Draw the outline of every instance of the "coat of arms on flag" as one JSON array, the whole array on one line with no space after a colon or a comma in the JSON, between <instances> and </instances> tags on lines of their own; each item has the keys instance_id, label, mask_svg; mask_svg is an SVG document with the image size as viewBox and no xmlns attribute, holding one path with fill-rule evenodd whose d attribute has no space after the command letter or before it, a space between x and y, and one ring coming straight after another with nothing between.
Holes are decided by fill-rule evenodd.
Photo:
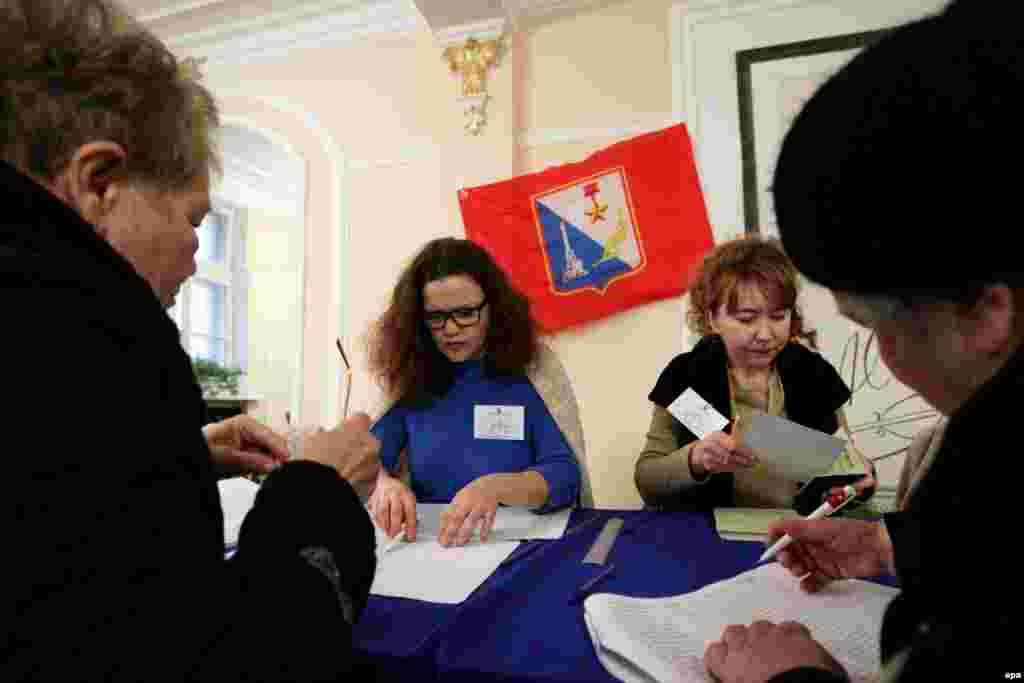
<instances>
[{"instance_id":1,"label":"coat of arms on flag","mask_svg":"<svg viewBox=\"0 0 1024 683\"><path fill-rule=\"evenodd\" d=\"M532 199L540 239L544 247L548 275L553 291L560 294L567 294L586 289L592 289L603 294L613 282L641 271L645 264L641 238L637 227L627 180L622 167L578 181L561 188L539 194Z\"/></svg>"},{"instance_id":2,"label":"coat of arms on flag","mask_svg":"<svg viewBox=\"0 0 1024 683\"><path fill-rule=\"evenodd\" d=\"M534 316L545 334L614 314L624 309L683 293L703 255L712 244L711 231L685 125L681 124L636 137L597 151L585 160L483 186L461 189L459 199L467 236L488 250L509 276L514 286L529 298Z\"/></svg>"}]
</instances>

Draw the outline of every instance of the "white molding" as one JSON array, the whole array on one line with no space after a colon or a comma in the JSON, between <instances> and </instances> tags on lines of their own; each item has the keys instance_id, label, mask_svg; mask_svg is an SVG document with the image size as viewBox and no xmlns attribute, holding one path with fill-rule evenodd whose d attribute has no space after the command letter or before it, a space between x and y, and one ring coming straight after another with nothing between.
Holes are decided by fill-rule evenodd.
<instances>
[{"instance_id":1,"label":"white molding","mask_svg":"<svg viewBox=\"0 0 1024 683\"><path fill-rule=\"evenodd\" d=\"M445 27L434 31L436 43L443 48L463 43L472 37L482 41L500 39L512 21L509 16L502 16L455 26Z\"/></svg>"},{"instance_id":2,"label":"white molding","mask_svg":"<svg viewBox=\"0 0 1024 683\"><path fill-rule=\"evenodd\" d=\"M244 158L234 154L222 153L222 158L225 175L233 175L242 183L250 186L253 190L264 192L279 201L288 198L297 198L302 189L300 184L289 178L282 178L278 169L270 171L256 165ZM274 185L273 189L267 187L270 182ZM287 168L290 173L295 168Z\"/></svg>"},{"instance_id":3,"label":"white molding","mask_svg":"<svg viewBox=\"0 0 1024 683\"><path fill-rule=\"evenodd\" d=\"M221 127L232 126L237 126L254 132L268 139L276 146L282 149L297 162L305 164L305 159L298 147L288 138L276 130L268 127L248 117L227 114L221 117ZM224 88L218 88L217 92L225 92ZM233 92L231 96L237 96Z\"/></svg>"},{"instance_id":4,"label":"white molding","mask_svg":"<svg viewBox=\"0 0 1024 683\"><path fill-rule=\"evenodd\" d=\"M227 0L186 0L146 14L139 15L135 18L142 23L150 23L177 16L187 14L193 11L215 5L222 4Z\"/></svg>"},{"instance_id":5,"label":"white molding","mask_svg":"<svg viewBox=\"0 0 1024 683\"><path fill-rule=\"evenodd\" d=\"M252 176L261 182L270 177L271 173L251 163L247 160L237 155L226 153L222 151L221 156L226 169L231 168L243 176Z\"/></svg>"},{"instance_id":6,"label":"white molding","mask_svg":"<svg viewBox=\"0 0 1024 683\"><path fill-rule=\"evenodd\" d=\"M603 4L607 4L608 0L520 0L516 9L524 17L535 20L542 20L549 17L558 16L563 16L569 13L578 13L598 8Z\"/></svg>"},{"instance_id":7,"label":"white molding","mask_svg":"<svg viewBox=\"0 0 1024 683\"><path fill-rule=\"evenodd\" d=\"M712 0L708 2L695 2L691 0L688 4L689 10L685 13L695 23L703 23L709 20L720 20L735 17L803 6L814 5L831 4L831 0L752 0L732 1Z\"/></svg>"},{"instance_id":8,"label":"white molding","mask_svg":"<svg viewBox=\"0 0 1024 683\"><path fill-rule=\"evenodd\" d=\"M673 117L668 118L653 118L646 122L601 128L564 128L534 129L525 131L520 135L519 146L524 149L529 149L548 145L574 143L592 140L605 140L648 133L671 126L680 121Z\"/></svg>"},{"instance_id":9,"label":"white molding","mask_svg":"<svg viewBox=\"0 0 1024 683\"><path fill-rule=\"evenodd\" d=\"M668 9L669 37L671 72L671 83L670 87L673 118L679 121L686 121L696 168L700 178L700 165L697 155L698 125L697 120L699 111L695 105L695 97L691 97L691 86L694 70L694 53L687 16L690 4L684 1L672 4ZM686 292L679 302L681 327L679 338L682 342L682 350L689 350L691 333L687 322L690 294Z\"/></svg>"},{"instance_id":10,"label":"white molding","mask_svg":"<svg viewBox=\"0 0 1024 683\"><path fill-rule=\"evenodd\" d=\"M686 94L682 84L686 78L686 60L683 55L688 42L685 25L686 6L682 3L675 3L668 8L669 38L671 73L671 83L672 113L674 120L683 121L689 111L686 106L685 98Z\"/></svg>"},{"instance_id":11,"label":"white molding","mask_svg":"<svg viewBox=\"0 0 1024 683\"><path fill-rule=\"evenodd\" d=\"M677 106L681 109L685 108L689 132L693 140L700 140L700 111L697 100L697 74L696 53L693 40L695 19L694 12L683 5L675 5L673 9L673 20L670 24L670 43L680 47L679 56L680 63L673 71L672 97L674 114ZM682 83L674 77L678 75L682 77ZM699 163L695 150L695 160Z\"/></svg>"},{"instance_id":12,"label":"white molding","mask_svg":"<svg viewBox=\"0 0 1024 683\"><path fill-rule=\"evenodd\" d=\"M240 127L254 132L268 139L275 145L295 160L302 173L301 185L303 189L296 202L291 208L302 225L306 226L305 205L305 186L307 174L307 162L297 146L283 134L248 117L227 114L221 116L221 124ZM304 385L304 374L303 369L305 334L304 313L303 324L300 328L296 354L294 358L296 371L293 373L290 410L292 415L300 416ZM307 266L304 247L301 252L301 263L299 269L299 301L300 309L305 312L305 303L306 289L304 285ZM305 235L303 235L303 247L305 243Z\"/></svg>"},{"instance_id":13,"label":"white molding","mask_svg":"<svg viewBox=\"0 0 1024 683\"><path fill-rule=\"evenodd\" d=\"M215 187L216 191L233 202L248 208L253 208L279 215L295 217L297 221L302 219L302 215L298 206L297 202L278 199L257 188L251 186L227 173Z\"/></svg>"},{"instance_id":14,"label":"white molding","mask_svg":"<svg viewBox=\"0 0 1024 683\"><path fill-rule=\"evenodd\" d=\"M262 208L269 208L291 214L304 222L305 212L305 186L307 173L307 163L301 151L283 134L249 118L232 115L225 115L220 118L222 127L235 126L254 132L267 139L278 148L284 151L292 165L290 170L298 171L301 176L296 183L288 183L288 189L294 200L282 201L278 195L269 195L249 181L248 174L263 180L270 174L233 155L222 153L224 161L224 183L233 183L243 188L245 193L256 198ZM231 167L241 167L245 173L228 178Z\"/></svg>"},{"instance_id":15,"label":"white molding","mask_svg":"<svg viewBox=\"0 0 1024 683\"><path fill-rule=\"evenodd\" d=\"M411 34L419 28L418 16L407 0L384 0L370 4L348 0L330 0L325 2L303 3L290 10L268 13L257 18L223 22L211 28L168 38L166 42L174 51L190 56L207 58L211 63L240 62L244 63L260 57L284 57L294 50L328 46L346 45L368 37L385 34L395 36Z\"/></svg>"},{"instance_id":16,"label":"white molding","mask_svg":"<svg viewBox=\"0 0 1024 683\"><path fill-rule=\"evenodd\" d=\"M219 22L209 28L177 36L169 37L166 41L169 46L177 48L185 48L195 45L219 42L227 38L260 33L268 30L289 28L311 18L321 21L337 16L355 14L351 0L321 0L320 2L296 3L291 9L259 14L249 14L250 18ZM362 5L359 9L370 9Z\"/></svg>"},{"instance_id":17,"label":"white molding","mask_svg":"<svg viewBox=\"0 0 1024 683\"><path fill-rule=\"evenodd\" d=\"M589 2L578 0L547 0L543 3L539 3L535 0L530 1L524 0L519 3L520 11L534 17L540 17L570 11L584 9L589 5L596 4L596 0L592 0Z\"/></svg>"},{"instance_id":18,"label":"white molding","mask_svg":"<svg viewBox=\"0 0 1024 683\"><path fill-rule=\"evenodd\" d=\"M682 0L670 6L670 39L672 66L672 93L673 115L681 119L685 116L692 139L699 139L701 123L697 92L697 63L694 39L695 30L698 25L768 11L772 11L804 5L819 5L828 0Z\"/></svg>"},{"instance_id":19,"label":"white molding","mask_svg":"<svg viewBox=\"0 0 1024 683\"><path fill-rule=\"evenodd\" d=\"M350 273L349 262L351 240L345 177L347 169L347 158L342 147L332 132L315 113L301 106L293 99L281 96L256 95L247 89L212 87L217 98L236 97L243 100L256 101L276 111L299 119L305 129L317 139L330 167L331 226L334 245L331 267L331 302L328 312L329 339L323 341L327 360L327 379L321 402L321 414L316 417L302 414L302 394L293 396L294 413L306 424L335 425L341 418L340 396L342 371L340 356L332 352L334 336L340 337L347 345L351 346L346 334L345 316L350 291L347 279ZM317 312L307 311L305 299L307 266L304 255L303 260L303 347L305 343L306 319ZM303 225L309 227L308 216L304 216ZM304 375L305 369L300 363L298 371Z\"/></svg>"}]
</instances>

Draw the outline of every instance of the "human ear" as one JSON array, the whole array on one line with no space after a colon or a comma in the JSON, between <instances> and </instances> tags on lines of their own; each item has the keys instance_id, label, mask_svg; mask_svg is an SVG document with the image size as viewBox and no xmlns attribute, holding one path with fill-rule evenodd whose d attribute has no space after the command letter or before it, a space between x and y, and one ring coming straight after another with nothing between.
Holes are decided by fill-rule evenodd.
<instances>
[{"instance_id":1,"label":"human ear","mask_svg":"<svg viewBox=\"0 0 1024 683\"><path fill-rule=\"evenodd\" d=\"M708 328L714 333L720 333L715 322L715 315L711 310L707 310L705 314Z\"/></svg>"},{"instance_id":2,"label":"human ear","mask_svg":"<svg viewBox=\"0 0 1024 683\"><path fill-rule=\"evenodd\" d=\"M119 144L105 141L87 143L75 150L71 159L59 175L57 183L59 196L80 214L84 220L95 226L101 237L106 235L105 219L111 213L120 198L122 184L118 179L118 173L124 166L126 154Z\"/></svg>"},{"instance_id":3,"label":"human ear","mask_svg":"<svg viewBox=\"0 0 1024 683\"><path fill-rule=\"evenodd\" d=\"M1012 340L1014 328L1015 302L1014 291L1004 284L986 286L978 299L965 314L961 314L960 330L967 347L983 353L994 354L1006 351Z\"/></svg>"}]
</instances>

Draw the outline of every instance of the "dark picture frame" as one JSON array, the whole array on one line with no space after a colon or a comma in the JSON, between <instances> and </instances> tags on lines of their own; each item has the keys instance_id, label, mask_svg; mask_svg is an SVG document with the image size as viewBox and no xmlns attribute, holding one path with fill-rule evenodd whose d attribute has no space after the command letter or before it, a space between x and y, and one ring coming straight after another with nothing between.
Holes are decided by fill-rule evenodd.
<instances>
[{"instance_id":1,"label":"dark picture frame","mask_svg":"<svg viewBox=\"0 0 1024 683\"><path fill-rule=\"evenodd\" d=\"M756 63L790 59L831 52L838 52L862 48L888 33L886 28L749 49L736 52L736 61L739 107L739 124L741 149L744 231L749 234L760 233L760 222L757 181L756 132L754 113L752 70Z\"/></svg>"}]
</instances>

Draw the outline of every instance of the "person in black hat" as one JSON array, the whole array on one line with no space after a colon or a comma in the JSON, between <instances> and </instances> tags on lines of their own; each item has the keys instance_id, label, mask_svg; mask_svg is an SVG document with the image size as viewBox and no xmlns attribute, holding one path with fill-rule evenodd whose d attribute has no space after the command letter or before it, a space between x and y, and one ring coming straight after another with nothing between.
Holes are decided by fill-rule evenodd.
<instances>
[{"instance_id":1,"label":"person in black hat","mask_svg":"<svg viewBox=\"0 0 1024 683\"><path fill-rule=\"evenodd\" d=\"M1019 497L993 481L1019 482L1024 474L1009 426L1017 422L1024 380L1024 269L1014 244L1018 226L1007 203L1017 196L1019 180L1001 161L1019 158L1024 144L1024 46L1012 3L953 2L943 13L897 28L861 53L820 88L797 117L782 146L772 187L783 246L801 272L832 290L842 314L874 330L882 358L896 376L949 417L941 447L905 508L876 522L834 519L784 522L773 528L771 541L788 532L795 540L778 558L807 591L827 590L830 580L897 572L903 591L887 608L881 632L882 680L1004 680L1020 676L1024 662L1017 643L1023 597L1017 564L1007 557L1007 539L1018 538ZM847 681L847 673L802 625L761 623L729 626L704 655L708 668L720 681Z\"/></svg>"}]
</instances>

